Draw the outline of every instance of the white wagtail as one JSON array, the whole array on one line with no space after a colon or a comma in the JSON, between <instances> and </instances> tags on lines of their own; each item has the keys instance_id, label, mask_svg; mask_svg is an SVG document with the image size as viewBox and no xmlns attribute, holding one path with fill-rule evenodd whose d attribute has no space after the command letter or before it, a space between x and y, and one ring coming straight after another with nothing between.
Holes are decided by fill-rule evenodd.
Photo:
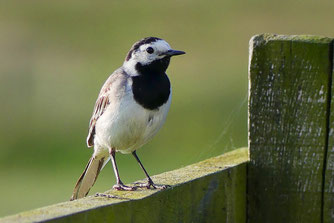
<instances>
[{"instance_id":1,"label":"white wagtail","mask_svg":"<svg viewBox=\"0 0 334 223\"><path fill-rule=\"evenodd\" d=\"M75 187L71 200L81 198L86 196L96 180L100 171L110 159L112 163L117 183L112 187L117 190L134 190L138 186L128 186L124 185L119 176L115 158L115 153L120 152L124 154L128 154L132 153L147 177L147 183L141 184L138 187L155 188L166 188L166 185L158 185L154 184L138 157L135 151L151 139L158 131L162 126L165 121L171 102L171 87L169 79L165 72L169 65L171 56L186 54L183 51L173 50L167 42L162 39L154 37L147 37L135 43L128 53L122 66L113 73L107 80L99 93L89 125L89 131L87 139L88 148L94 146L94 152L78 181Z\"/></svg>"}]
</instances>

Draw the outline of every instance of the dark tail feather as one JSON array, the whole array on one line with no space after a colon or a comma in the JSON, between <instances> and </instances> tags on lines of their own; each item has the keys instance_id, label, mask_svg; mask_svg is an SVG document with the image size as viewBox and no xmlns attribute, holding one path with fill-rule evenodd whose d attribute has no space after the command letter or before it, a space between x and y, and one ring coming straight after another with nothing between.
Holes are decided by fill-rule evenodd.
<instances>
[{"instance_id":1,"label":"dark tail feather","mask_svg":"<svg viewBox=\"0 0 334 223\"><path fill-rule=\"evenodd\" d=\"M104 157L98 158L93 156L89 161L84 171L81 175L77 182L70 200L73 200L81 198L86 196L91 188L94 184L100 172L104 165L105 161L107 162L108 157Z\"/></svg>"}]
</instances>

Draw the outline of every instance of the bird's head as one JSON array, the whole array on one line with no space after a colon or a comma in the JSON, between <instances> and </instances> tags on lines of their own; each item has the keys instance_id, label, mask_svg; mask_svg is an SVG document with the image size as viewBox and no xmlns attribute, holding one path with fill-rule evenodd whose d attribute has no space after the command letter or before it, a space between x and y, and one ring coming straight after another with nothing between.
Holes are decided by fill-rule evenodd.
<instances>
[{"instance_id":1,"label":"bird's head","mask_svg":"<svg viewBox=\"0 0 334 223\"><path fill-rule=\"evenodd\" d=\"M152 72L165 72L168 67L170 59L173 56L185 54L185 52L172 49L168 43L164 40L159 38L153 37L147 37L135 43L130 50L127 55L124 62L123 66L127 72L131 75L135 75L143 71Z\"/></svg>"}]
</instances>

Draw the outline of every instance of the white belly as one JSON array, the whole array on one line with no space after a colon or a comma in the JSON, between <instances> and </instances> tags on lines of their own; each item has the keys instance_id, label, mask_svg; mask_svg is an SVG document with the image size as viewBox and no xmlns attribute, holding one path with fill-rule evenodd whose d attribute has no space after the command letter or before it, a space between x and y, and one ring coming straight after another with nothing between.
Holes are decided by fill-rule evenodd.
<instances>
[{"instance_id":1,"label":"white belly","mask_svg":"<svg viewBox=\"0 0 334 223\"><path fill-rule=\"evenodd\" d=\"M102 147L106 149L113 148L122 153L130 153L137 149L149 141L158 131L162 126L165 121L170 105L171 99L171 95L166 103L156 110L147 110L135 102L132 95L128 94L118 103L108 107L104 114L98 119L96 126L96 133L94 143L97 147Z\"/></svg>"}]
</instances>

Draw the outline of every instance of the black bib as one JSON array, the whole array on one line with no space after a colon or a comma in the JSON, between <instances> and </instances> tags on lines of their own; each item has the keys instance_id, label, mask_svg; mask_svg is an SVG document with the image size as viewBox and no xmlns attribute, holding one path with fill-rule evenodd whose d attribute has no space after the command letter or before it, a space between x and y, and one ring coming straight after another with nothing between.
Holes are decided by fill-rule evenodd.
<instances>
[{"instance_id":1,"label":"black bib","mask_svg":"<svg viewBox=\"0 0 334 223\"><path fill-rule=\"evenodd\" d=\"M170 94L170 82L165 72L169 64L170 58L166 56L165 58L155 61L147 65L143 65L139 63L136 64L136 69L140 75L131 77L133 81L132 88L133 93L135 101L147 109L152 110L158 109L160 106L167 102Z\"/></svg>"}]
</instances>

